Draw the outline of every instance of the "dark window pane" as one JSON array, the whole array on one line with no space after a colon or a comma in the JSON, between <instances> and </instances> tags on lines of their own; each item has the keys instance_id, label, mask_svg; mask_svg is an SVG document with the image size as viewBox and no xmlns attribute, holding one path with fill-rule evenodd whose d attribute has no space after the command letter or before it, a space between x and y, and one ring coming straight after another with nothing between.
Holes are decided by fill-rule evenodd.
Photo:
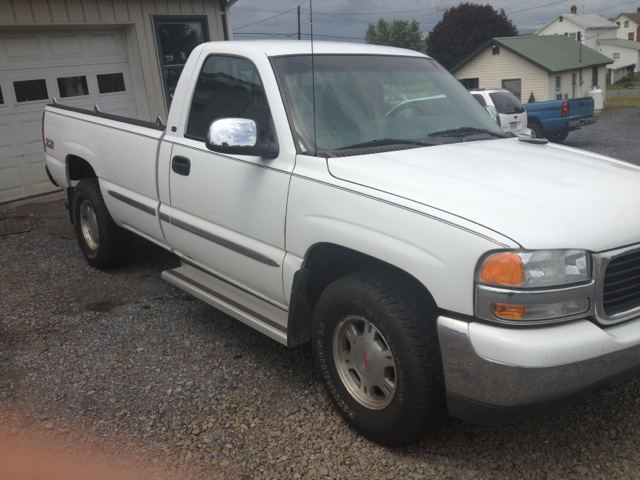
<instances>
[{"instance_id":1,"label":"dark window pane","mask_svg":"<svg viewBox=\"0 0 640 480\"><path fill-rule=\"evenodd\" d=\"M165 65L184 65L189 55L196 46L203 43L202 34L202 27L200 22L195 22L181 23L166 23L160 24L158 28L162 52L161 53Z\"/></svg>"},{"instance_id":2,"label":"dark window pane","mask_svg":"<svg viewBox=\"0 0 640 480\"><path fill-rule=\"evenodd\" d=\"M0 105L4 104L3 93L2 95L2 90L0 87Z\"/></svg>"},{"instance_id":3,"label":"dark window pane","mask_svg":"<svg viewBox=\"0 0 640 480\"><path fill-rule=\"evenodd\" d=\"M174 66L170 67L165 67L165 78L168 92L171 99L172 99L179 79L184 66Z\"/></svg>"},{"instance_id":4,"label":"dark window pane","mask_svg":"<svg viewBox=\"0 0 640 480\"><path fill-rule=\"evenodd\" d=\"M521 100L521 79L511 79L509 80L502 80L502 87L508 90L520 100Z\"/></svg>"},{"instance_id":5,"label":"dark window pane","mask_svg":"<svg viewBox=\"0 0 640 480\"><path fill-rule=\"evenodd\" d=\"M486 102L483 96L479 94L473 94L473 96L483 107L486 106Z\"/></svg>"},{"instance_id":6,"label":"dark window pane","mask_svg":"<svg viewBox=\"0 0 640 480\"><path fill-rule=\"evenodd\" d=\"M107 74L97 75L98 86L100 94L122 92L126 91L123 73L114 73L112 74Z\"/></svg>"},{"instance_id":7,"label":"dark window pane","mask_svg":"<svg viewBox=\"0 0 640 480\"><path fill-rule=\"evenodd\" d=\"M42 100L46 100L49 98L45 79L40 79L38 80L30 80L13 82L17 102L24 102Z\"/></svg>"},{"instance_id":8,"label":"dark window pane","mask_svg":"<svg viewBox=\"0 0 640 480\"><path fill-rule=\"evenodd\" d=\"M495 107L500 114L513 114L522 113L524 110L520 102L512 93L508 92L495 92L489 94L493 102Z\"/></svg>"},{"instance_id":9,"label":"dark window pane","mask_svg":"<svg viewBox=\"0 0 640 480\"><path fill-rule=\"evenodd\" d=\"M58 86L61 98L80 96L87 95L89 94L88 88L87 81L85 76L75 76L73 77L66 77L57 79Z\"/></svg>"},{"instance_id":10,"label":"dark window pane","mask_svg":"<svg viewBox=\"0 0 640 480\"><path fill-rule=\"evenodd\" d=\"M262 84L254 65L249 61L239 58L210 56L206 61L198 79L191 108L187 130L187 135L200 139L204 139L210 125L215 119L228 117L237 118L247 118L255 121L259 129L261 138L269 134L269 124L270 112Z\"/></svg>"}]
</instances>

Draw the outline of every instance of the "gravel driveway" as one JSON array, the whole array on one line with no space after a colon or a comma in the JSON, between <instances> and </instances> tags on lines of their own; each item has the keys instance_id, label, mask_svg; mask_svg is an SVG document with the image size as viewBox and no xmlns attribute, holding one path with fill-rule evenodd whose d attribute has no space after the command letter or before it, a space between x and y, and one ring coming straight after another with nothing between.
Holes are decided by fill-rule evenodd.
<instances>
[{"instance_id":1,"label":"gravel driveway","mask_svg":"<svg viewBox=\"0 0 640 480\"><path fill-rule=\"evenodd\" d=\"M492 478L502 479L635 478L640 474L640 380L635 379L618 386L616 395L589 399L516 424L497 427L478 426L451 419L441 430L410 449L386 449L359 437L334 412L315 374L309 347L286 348L162 281L159 273L180 264L176 257L145 241L137 240L133 263L113 271L99 271L87 266L71 233L62 198L24 205L0 207L0 219L32 215L37 225L28 233L0 236L0 448L3 434L12 442L45 441L63 449L73 445L88 445L130 458L163 476L218 478ZM640 109L626 109L602 118L596 125L571 134L565 143L638 162L638 124Z\"/></svg>"}]
</instances>

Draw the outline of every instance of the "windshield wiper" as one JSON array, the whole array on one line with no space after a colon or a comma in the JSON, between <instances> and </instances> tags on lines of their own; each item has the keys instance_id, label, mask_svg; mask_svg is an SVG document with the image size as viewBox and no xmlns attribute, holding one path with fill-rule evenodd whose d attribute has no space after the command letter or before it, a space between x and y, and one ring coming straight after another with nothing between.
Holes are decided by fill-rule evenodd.
<instances>
[{"instance_id":1,"label":"windshield wiper","mask_svg":"<svg viewBox=\"0 0 640 480\"><path fill-rule=\"evenodd\" d=\"M490 130L472 127L461 127L459 128L445 130L431 133L427 136L432 137L438 136L443 137L463 137L468 135L481 134L488 134L500 138L507 138L508 135L491 131Z\"/></svg>"},{"instance_id":2,"label":"windshield wiper","mask_svg":"<svg viewBox=\"0 0 640 480\"><path fill-rule=\"evenodd\" d=\"M431 146L435 143L431 141L417 140L403 139L385 138L377 139L336 149L336 150L340 150L361 148L392 145Z\"/></svg>"}]
</instances>

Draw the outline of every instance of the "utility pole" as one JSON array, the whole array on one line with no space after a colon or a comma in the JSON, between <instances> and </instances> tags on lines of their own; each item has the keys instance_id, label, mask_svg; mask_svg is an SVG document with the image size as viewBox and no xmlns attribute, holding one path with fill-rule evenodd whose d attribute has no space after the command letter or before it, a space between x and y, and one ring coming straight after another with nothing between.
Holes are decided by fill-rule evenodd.
<instances>
[{"instance_id":1,"label":"utility pole","mask_svg":"<svg viewBox=\"0 0 640 480\"><path fill-rule=\"evenodd\" d=\"M301 12L299 4L297 7L297 15L298 33L298 40L301 40L301 25L300 18Z\"/></svg>"}]
</instances>

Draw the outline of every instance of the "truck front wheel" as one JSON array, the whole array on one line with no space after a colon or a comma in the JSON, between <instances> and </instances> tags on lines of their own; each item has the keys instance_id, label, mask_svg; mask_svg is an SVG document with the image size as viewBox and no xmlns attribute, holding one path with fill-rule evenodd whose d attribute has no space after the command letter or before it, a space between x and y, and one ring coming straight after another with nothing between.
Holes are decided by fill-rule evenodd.
<instances>
[{"instance_id":1,"label":"truck front wheel","mask_svg":"<svg viewBox=\"0 0 640 480\"><path fill-rule=\"evenodd\" d=\"M130 250L132 239L132 233L116 225L109 213L101 193L98 179L95 177L82 179L75 188L71 206L74 217L75 231L78 242L84 256L89 264L97 268L104 269L119 265L125 260Z\"/></svg>"},{"instance_id":2,"label":"truck front wheel","mask_svg":"<svg viewBox=\"0 0 640 480\"><path fill-rule=\"evenodd\" d=\"M320 378L332 402L342 416L356 431L375 442L389 446L402 446L417 442L428 432L438 426L446 416L443 375L435 322L435 309L425 300L409 281L399 276L363 270L337 280L327 287L318 300L314 313L313 350Z\"/></svg>"}]
</instances>

